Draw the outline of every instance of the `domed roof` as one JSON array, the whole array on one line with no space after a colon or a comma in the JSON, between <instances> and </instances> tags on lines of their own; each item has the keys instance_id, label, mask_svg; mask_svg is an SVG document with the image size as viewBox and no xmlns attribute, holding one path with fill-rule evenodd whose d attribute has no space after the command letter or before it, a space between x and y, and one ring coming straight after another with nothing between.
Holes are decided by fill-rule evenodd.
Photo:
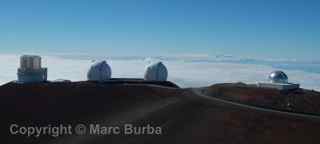
<instances>
[{"instance_id":1,"label":"domed roof","mask_svg":"<svg viewBox=\"0 0 320 144\"><path fill-rule=\"evenodd\" d=\"M109 65L108 65L106 61L99 61L97 62L91 66L87 74L87 76L88 80L95 81L106 81L110 79L111 77L111 69Z\"/></svg>"},{"instance_id":2,"label":"domed roof","mask_svg":"<svg viewBox=\"0 0 320 144\"><path fill-rule=\"evenodd\" d=\"M274 71L268 76L270 77L268 77L271 82L276 83L288 83L288 76L282 71Z\"/></svg>"},{"instance_id":3,"label":"domed roof","mask_svg":"<svg viewBox=\"0 0 320 144\"><path fill-rule=\"evenodd\" d=\"M168 72L166 66L161 62L157 62L153 64L152 64L148 66L147 65L146 71L144 77L145 80L158 81L166 81L168 76Z\"/></svg>"}]
</instances>

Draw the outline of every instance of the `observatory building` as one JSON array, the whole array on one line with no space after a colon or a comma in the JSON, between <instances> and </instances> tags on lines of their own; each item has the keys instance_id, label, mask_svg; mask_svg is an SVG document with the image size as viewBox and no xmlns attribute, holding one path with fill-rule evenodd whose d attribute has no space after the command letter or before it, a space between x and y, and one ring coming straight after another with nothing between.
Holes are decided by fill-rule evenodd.
<instances>
[{"instance_id":1,"label":"observatory building","mask_svg":"<svg viewBox=\"0 0 320 144\"><path fill-rule=\"evenodd\" d=\"M152 64L148 66L147 65L146 71L144 77L145 80L154 81L166 81L168 76L168 71L165 65L161 62L157 62L157 63Z\"/></svg>"},{"instance_id":2,"label":"observatory building","mask_svg":"<svg viewBox=\"0 0 320 144\"><path fill-rule=\"evenodd\" d=\"M269 79L271 83L288 83L288 77L284 72L280 71L275 71L271 73L268 77L268 79Z\"/></svg>"},{"instance_id":3,"label":"observatory building","mask_svg":"<svg viewBox=\"0 0 320 144\"><path fill-rule=\"evenodd\" d=\"M41 58L40 56L30 55L24 55L20 57L20 68L18 68L18 74L17 72L18 78L18 82L23 83L27 83L42 82L47 81L47 68L42 68L41 65Z\"/></svg>"},{"instance_id":4,"label":"observatory building","mask_svg":"<svg viewBox=\"0 0 320 144\"><path fill-rule=\"evenodd\" d=\"M99 81L101 82L109 80L111 77L111 68L107 63L106 61L100 61L98 62L97 62L91 66L87 74L87 77L89 81Z\"/></svg>"},{"instance_id":5,"label":"observatory building","mask_svg":"<svg viewBox=\"0 0 320 144\"><path fill-rule=\"evenodd\" d=\"M270 82L264 83L260 83L260 81L257 85L258 87L267 88L271 88L281 90L290 90L299 88L300 86L299 84L289 83L288 81L288 77L284 72L280 71L275 71L269 74L268 78Z\"/></svg>"}]
</instances>

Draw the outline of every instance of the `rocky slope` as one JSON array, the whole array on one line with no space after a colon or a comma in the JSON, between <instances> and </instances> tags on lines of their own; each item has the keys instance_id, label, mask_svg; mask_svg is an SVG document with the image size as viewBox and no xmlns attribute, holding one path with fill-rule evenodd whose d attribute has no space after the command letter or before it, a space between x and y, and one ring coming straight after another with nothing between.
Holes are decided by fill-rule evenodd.
<instances>
[{"instance_id":1,"label":"rocky slope","mask_svg":"<svg viewBox=\"0 0 320 144\"><path fill-rule=\"evenodd\" d=\"M281 91L273 89L261 88L254 87L253 85L248 85L241 83L231 83L227 84L218 84L207 87L202 89L202 93L206 95L224 99L261 107L270 108L285 111L310 114L315 114L320 115L320 93L312 90L299 89L287 91Z\"/></svg>"},{"instance_id":2,"label":"rocky slope","mask_svg":"<svg viewBox=\"0 0 320 144\"><path fill-rule=\"evenodd\" d=\"M318 131L320 127L320 118L316 115L297 115L289 113L281 113L259 109L217 100L215 98L237 102L253 106L261 106L281 110L318 114L319 112L317 99L320 95L316 92L301 90L290 92L284 92L254 88L237 84L224 84L198 89L181 89L169 82L148 82L137 80L114 80L106 83L84 82L67 82L32 84L20 84L10 83L0 87L0 111L1 115L0 124L1 143L65 143L69 144L94 143L181 143L197 143L218 143L222 144L241 143L253 144L274 143L284 144L319 143ZM148 125L161 128L161 134L127 134L91 135L87 133L80 136L76 134L53 137L49 135L42 135L38 138L33 136L15 135L10 134L9 128L12 123L22 126L41 126L67 124L74 126L80 123L87 126L91 124L100 124L106 126L117 126L121 127L127 124L131 124L137 127L142 127ZM286 104L289 100L292 105L289 110ZM294 99L285 99L293 94Z\"/></svg>"}]
</instances>

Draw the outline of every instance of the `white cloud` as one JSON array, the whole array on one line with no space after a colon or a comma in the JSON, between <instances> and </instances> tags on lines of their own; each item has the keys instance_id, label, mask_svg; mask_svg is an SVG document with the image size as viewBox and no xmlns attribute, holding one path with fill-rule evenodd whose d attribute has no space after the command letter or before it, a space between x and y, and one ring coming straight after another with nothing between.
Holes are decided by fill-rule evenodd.
<instances>
[{"instance_id":1,"label":"white cloud","mask_svg":"<svg viewBox=\"0 0 320 144\"><path fill-rule=\"evenodd\" d=\"M195 62L173 61L164 61L164 64L168 67L169 73L169 80L174 82L183 87L194 87L207 86L215 83L232 82L239 82L254 83L258 81L266 81L268 74L275 69L270 66L251 64L245 64L222 62ZM43 66L49 69L48 75L49 80L62 79L68 79L74 81L86 80L86 72L92 63L91 60L66 59L57 57L47 56L43 56ZM145 68L149 61L139 59L135 60L111 60L113 59L107 61L110 65L112 69L112 77L137 78L142 78L144 74ZM0 85L16 79L16 72L19 65L19 56L15 55L0 55L0 63L1 67L0 72ZM305 88L320 90L320 74L306 72L299 70L284 70L289 76L290 81L299 83Z\"/></svg>"}]
</instances>

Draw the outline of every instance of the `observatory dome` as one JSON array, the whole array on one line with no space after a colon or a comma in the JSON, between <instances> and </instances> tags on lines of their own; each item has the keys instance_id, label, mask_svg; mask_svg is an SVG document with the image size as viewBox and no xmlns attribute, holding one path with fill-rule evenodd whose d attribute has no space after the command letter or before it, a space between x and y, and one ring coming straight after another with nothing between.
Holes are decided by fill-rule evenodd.
<instances>
[{"instance_id":1,"label":"observatory dome","mask_svg":"<svg viewBox=\"0 0 320 144\"><path fill-rule=\"evenodd\" d=\"M148 66L147 65L146 71L144 77L145 80L158 81L166 81L168 76L168 72L166 66L161 62L157 62L152 64Z\"/></svg>"},{"instance_id":2,"label":"observatory dome","mask_svg":"<svg viewBox=\"0 0 320 144\"><path fill-rule=\"evenodd\" d=\"M288 83L288 76L282 71L275 71L271 73L268 78L269 78L269 80L273 83Z\"/></svg>"},{"instance_id":3,"label":"observatory dome","mask_svg":"<svg viewBox=\"0 0 320 144\"><path fill-rule=\"evenodd\" d=\"M87 76L88 80L95 81L106 81L110 79L111 77L111 69L109 65L108 65L106 61L99 61L97 62L91 66L87 74Z\"/></svg>"},{"instance_id":4,"label":"observatory dome","mask_svg":"<svg viewBox=\"0 0 320 144\"><path fill-rule=\"evenodd\" d=\"M23 83L27 83L42 82L47 81L47 68L42 68L41 65L41 58L40 56L32 55L24 55L20 57L20 68L18 68L18 74L17 72L18 78L18 82Z\"/></svg>"}]
</instances>

